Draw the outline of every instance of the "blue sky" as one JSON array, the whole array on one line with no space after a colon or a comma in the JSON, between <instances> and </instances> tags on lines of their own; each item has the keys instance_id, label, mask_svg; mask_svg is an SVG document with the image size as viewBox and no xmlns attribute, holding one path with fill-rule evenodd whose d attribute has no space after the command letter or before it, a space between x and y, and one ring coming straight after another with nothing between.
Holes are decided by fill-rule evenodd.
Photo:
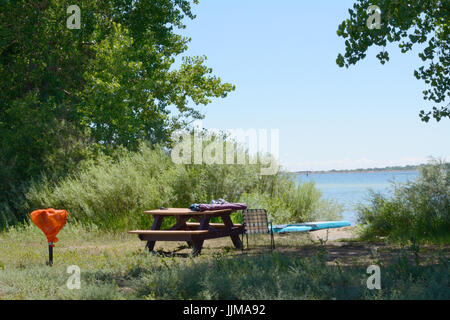
<instances>
[{"instance_id":1,"label":"blue sky","mask_svg":"<svg viewBox=\"0 0 450 320\"><path fill-rule=\"evenodd\" d=\"M236 85L236 90L224 99L215 99L209 106L199 108L207 115L202 125L207 128L226 129L280 129L279 154L281 164L289 170L317 170L363 168L423 163L431 156L450 159L450 121L422 123L417 115L422 108L431 109L431 105L422 99L422 92L427 86L413 76L413 70L422 64L415 51L402 55L397 47L389 48L391 61L382 66L375 57L379 49L372 49L364 60L348 69L340 68L334 63L338 53L344 50L344 40L336 35L337 25L347 17L353 1L245 0L203 0L192 9L198 18L187 22L187 29L182 32L193 39L186 55L204 55L208 57L207 64L222 80Z\"/></svg>"}]
</instances>

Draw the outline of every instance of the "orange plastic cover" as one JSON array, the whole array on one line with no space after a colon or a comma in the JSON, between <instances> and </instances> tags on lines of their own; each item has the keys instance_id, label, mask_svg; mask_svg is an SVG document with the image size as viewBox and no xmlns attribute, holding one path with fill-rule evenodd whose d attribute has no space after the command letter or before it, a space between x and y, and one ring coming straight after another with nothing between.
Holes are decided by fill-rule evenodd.
<instances>
[{"instance_id":1,"label":"orange plastic cover","mask_svg":"<svg viewBox=\"0 0 450 320\"><path fill-rule=\"evenodd\" d=\"M52 208L47 209L36 210L31 213L31 218L34 224L42 230L46 236L48 241L54 243L58 241L58 239L56 236L66 223L68 215L68 212L65 210L56 210Z\"/></svg>"}]
</instances>

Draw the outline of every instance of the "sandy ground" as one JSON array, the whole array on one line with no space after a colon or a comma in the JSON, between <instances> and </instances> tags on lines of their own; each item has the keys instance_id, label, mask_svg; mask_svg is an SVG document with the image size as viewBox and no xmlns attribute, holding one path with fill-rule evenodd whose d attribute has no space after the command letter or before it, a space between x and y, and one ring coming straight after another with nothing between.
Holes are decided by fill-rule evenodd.
<instances>
[{"instance_id":1,"label":"sandy ground","mask_svg":"<svg viewBox=\"0 0 450 320\"><path fill-rule=\"evenodd\" d=\"M356 238L356 235L355 228L350 226L351 227L334 228L330 229L326 229L314 231L310 231L309 234L312 240L318 241L321 239L324 241L334 241L342 239L351 239Z\"/></svg>"}]
</instances>

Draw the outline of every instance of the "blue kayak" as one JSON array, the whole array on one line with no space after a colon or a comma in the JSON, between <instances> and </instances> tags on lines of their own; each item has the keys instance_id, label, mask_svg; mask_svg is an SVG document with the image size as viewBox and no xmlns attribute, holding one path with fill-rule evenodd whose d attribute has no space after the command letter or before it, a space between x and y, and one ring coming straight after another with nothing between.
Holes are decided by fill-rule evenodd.
<instances>
[{"instance_id":1,"label":"blue kayak","mask_svg":"<svg viewBox=\"0 0 450 320\"><path fill-rule=\"evenodd\" d=\"M289 225L281 230L280 232L305 232L313 230L311 229L313 228L309 226L295 225Z\"/></svg>"},{"instance_id":2,"label":"blue kayak","mask_svg":"<svg viewBox=\"0 0 450 320\"><path fill-rule=\"evenodd\" d=\"M338 228L352 225L347 221L322 221L320 222L311 222L295 224L275 225L272 229L274 233L295 232L304 232L332 228Z\"/></svg>"},{"instance_id":3,"label":"blue kayak","mask_svg":"<svg viewBox=\"0 0 450 320\"><path fill-rule=\"evenodd\" d=\"M324 221L322 222L310 222L302 224L303 225L310 226L314 230L326 229L331 228L337 228L349 226L351 225L351 223L347 221Z\"/></svg>"}]
</instances>

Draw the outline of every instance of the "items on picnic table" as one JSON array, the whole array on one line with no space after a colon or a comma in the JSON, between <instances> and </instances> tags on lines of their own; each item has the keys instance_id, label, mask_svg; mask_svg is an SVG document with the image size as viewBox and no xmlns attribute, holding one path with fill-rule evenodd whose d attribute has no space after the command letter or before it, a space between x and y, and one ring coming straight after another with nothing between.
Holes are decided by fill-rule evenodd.
<instances>
[{"instance_id":1,"label":"items on picnic table","mask_svg":"<svg viewBox=\"0 0 450 320\"><path fill-rule=\"evenodd\" d=\"M338 228L352 225L347 221L322 221L320 222L310 222L294 224L274 225L271 230L276 233L295 232L305 232L318 230L332 228Z\"/></svg>"},{"instance_id":2,"label":"items on picnic table","mask_svg":"<svg viewBox=\"0 0 450 320\"><path fill-rule=\"evenodd\" d=\"M224 209L243 210L247 208L247 207L246 203L230 203L223 199L219 198L218 200L212 200L210 204L196 204L198 203L192 204L189 208L193 211L198 211L203 212L201 211L219 210Z\"/></svg>"},{"instance_id":3,"label":"items on picnic table","mask_svg":"<svg viewBox=\"0 0 450 320\"><path fill-rule=\"evenodd\" d=\"M49 265L53 265L53 249L54 245L58 240L57 235L62 228L63 228L67 221L68 213L66 210L56 210L52 208L47 209L42 209L33 211L30 215L33 222L36 226L42 230L46 237L48 242L49 248Z\"/></svg>"}]
</instances>

